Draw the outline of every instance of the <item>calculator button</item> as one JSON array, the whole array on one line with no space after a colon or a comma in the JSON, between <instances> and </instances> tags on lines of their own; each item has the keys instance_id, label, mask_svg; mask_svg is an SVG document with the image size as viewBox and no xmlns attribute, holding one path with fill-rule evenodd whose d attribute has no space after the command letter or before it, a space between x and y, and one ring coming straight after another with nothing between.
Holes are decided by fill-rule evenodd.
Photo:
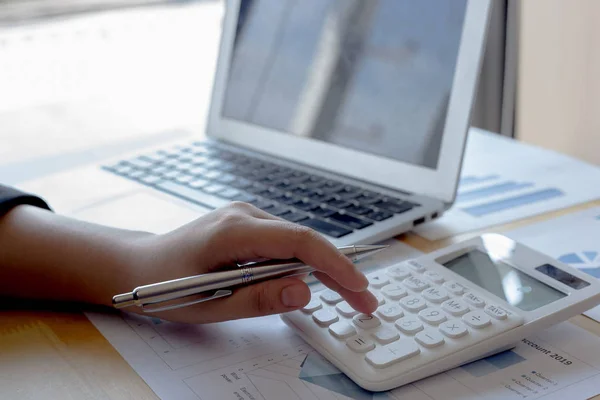
<instances>
[{"instance_id":1,"label":"calculator button","mask_svg":"<svg viewBox=\"0 0 600 400\"><path fill-rule=\"evenodd\" d=\"M492 305L488 305L484 310L487 314L494 318L498 320L503 320L507 318L507 313L503 310L496 306Z\"/></svg>"},{"instance_id":2,"label":"calculator button","mask_svg":"<svg viewBox=\"0 0 600 400\"><path fill-rule=\"evenodd\" d=\"M429 287L429 283L428 283L424 280L417 277L412 276L407 278L402 283L408 288L414 291L419 292L420 292Z\"/></svg>"},{"instance_id":3,"label":"calculator button","mask_svg":"<svg viewBox=\"0 0 600 400\"><path fill-rule=\"evenodd\" d=\"M376 313L383 319L389 322L393 322L400 318L404 315L403 311L399 305L393 304L386 304L378 308Z\"/></svg>"},{"instance_id":4,"label":"calculator button","mask_svg":"<svg viewBox=\"0 0 600 400\"><path fill-rule=\"evenodd\" d=\"M320 325L324 327L328 326L335 322L339 321L339 317L333 312L329 310L324 309L320 309L313 313L313 319Z\"/></svg>"},{"instance_id":5,"label":"calculator button","mask_svg":"<svg viewBox=\"0 0 600 400\"><path fill-rule=\"evenodd\" d=\"M386 274L393 279L402 280L409 276L410 276L410 272L407 269L400 265L390 267L386 270Z\"/></svg>"},{"instance_id":6,"label":"calculator button","mask_svg":"<svg viewBox=\"0 0 600 400\"><path fill-rule=\"evenodd\" d=\"M473 328L480 329L484 328L491 324L490 317L480 310L475 310L463 315L462 320L468 325Z\"/></svg>"},{"instance_id":7,"label":"calculator button","mask_svg":"<svg viewBox=\"0 0 600 400\"><path fill-rule=\"evenodd\" d=\"M359 312L355 310L345 301L341 302L336 305L336 309L342 316L347 317L352 317L357 314Z\"/></svg>"},{"instance_id":8,"label":"calculator button","mask_svg":"<svg viewBox=\"0 0 600 400\"><path fill-rule=\"evenodd\" d=\"M400 300L400 304L407 310L415 313L422 310L422 309L426 308L427 304L426 303L421 297L415 296L408 296Z\"/></svg>"},{"instance_id":9,"label":"calculator button","mask_svg":"<svg viewBox=\"0 0 600 400\"><path fill-rule=\"evenodd\" d=\"M356 335L356 329L348 323L343 321L339 321L329 326L329 332L335 337L341 339L345 339L350 337Z\"/></svg>"},{"instance_id":10,"label":"calculator button","mask_svg":"<svg viewBox=\"0 0 600 400\"><path fill-rule=\"evenodd\" d=\"M425 267L416 261L414 260L410 260L406 262L405 265L413 271L420 273L424 272L425 271Z\"/></svg>"},{"instance_id":11,"label":"calculator button","mask_svg":"<svg viewBox=\"0 0 600 400\"><path fill-rule=\"evenodd\" d=\"M320 301L316 299L311 299L309 303L301 309L304 313L308 314L312 314L315 311L322 308L322 305Z\"/></svg>"},{"instance_id":12,"label":"calculator button","mask_svg":"<svg viewBox=\"0 0 600 400\"><path fill-rule=\"evenodd\" d=\"M419 320L412 316L408 316L403 318L402 318L395 322L395 326L401 331L406 334L414 334L424 329L423 324Z\"/></svg>"},{"instance_id":13,"label":"calculator button","mask_svg":"<svg viewBox=\"0 0 600 400\"><path fill-rule=\"evenodd\" d=\"M439 326L439 330L445 335L451 338L458 338L463 336L467 334L468 330L462 322L455 320L451 320L453 321L448 321L443 323Z\"/></svg>"},{"instance_id":14,"label":"calculator button","mask_svg":"<svg viewBox=\"0 0 600 400\"><path fill-rule=\"evenodd\" d=\"M383 327L372 334L373 337L381 344L388 344L395 341L399 339L399 335L397 330L387 327Z\"/></svg>"},{"instance_id":15,"label":"calculator button","mask_svg":"<svg viewBox=\"0 0 600 400\"><path fill-rule=\"evenodd\" d=\"M375 343L371 340L362 335L358 335L350 338L346 341L347 346L352 350L359 353L365 353L375 348Z\"/></svg>"},{"instance_id":16,"label":"calculator button","mask_svg":"<svg viewBox=\"0 0 600 400\"><path fill-rule=\"evenodd\" d=\"M365 314L361 313L362 314L354 315L353 320L354 324L360 328L365 329L371 329L379 326L381 323L378 317L369 314Z\"/></svg>"},{"instance_id":17,"label":"calculator button","mask_svg":"<svg viewBox=\"0 0 600 400\"><path fill-rule=\"evenodd\" d=\"M444 338L437 330L431 329L427 329L420 332L415 335L415 340L420 344L427 348L433 348L441 345L445 342Z\"/></svg>"},{"instance_id":18,"label":"calculator button","mask_svg":"<svg viewBox=\"0 0 600 400\"><path fill-rule=\"evenodd\" d=\"M320 298L327 303L332 305L342 301L342 298L339 293L329 289L327 289L320 293Z\"/></svg>"},{"instance_id":19,"label":"calculator button","mask_svg":"<svg viewBox=\"0 0 600 400\"><path fill-rule=\"evenodd\" d=\"M398 300L404 297L408 294L405 288L399 284L388 284L381 289L381 291L384 295L392 300Z\"/></svg>"},{"instance_id":20,"label":"calculator button","mask_svg":"<svg viewBox=\"0 0 600 400\"><path fill-rule=\"evenodd\" d=\"M385 298L379 293L373 293L373 294L377 300L378 301L378 305L383 305L385 302Z\"/></svg>"},{"instance_id":21,"label":"calculator button","mask_svg":"<svg viewBox=\"0 0 600 400\"><path fill-rule=\"evenodd\" d=\"M419 354L420 353L420 349L413 339L404 339L389 345L380 347L368 353L365 358L369 364L376 368L385 368L399 362L410 358Z\"/></svg>"},{"instance_id":22,"label":"calculator button","mask_svg":"<svg viewBox=\"0 0 600 400\"><path fill-rule=\"evenodd\" d=\"M438 325L443 322L447 319L445 315L440 308L428 308L427 309L420 311L418 315L423 321L433 325Z\"/></svg>"},{"instance_id":23,"label":"calculator button","mask_svg":"<svg viewBox=\"0 0 600 400\"><path fill-rule=\"evenodd\" d=\"M445 289L438 287L433 287L425 289L422 293L422 296L427 300L438 304L443 302L449 299L449 295Z\"/></svg>"},{"instance_id":24,"label":"calculator button","mask_svg":"<svg viewBox=\"0 0 600 400\"><path fill-rule=\"evenodd\" d=\"M461 300L455 299L451 299L442 303L442 308L446 311L455 316L460 316L466 313L470 310L468 306Z\"/></svg>"},{"instance_id":25,"label":"calculator button","mask_svg":"<svg viewBox=\"0 0 600 400\"><path fill-rule=\"evenodd\" d=\"M440 284L444 282L444 279L442 275L435 271L428 271L424 273L424 277L435 283Z\"/></svg>"},{"instance_id":26,"label":"calculator button","mask_svg":"<svg viewBox=\"0 0 600 400\"><path fill-rule=\"evenodd\" d=\"M468 292L463 295L463 299L468 303L476 307L481 308L485 306L485 301L471 292Z\"/></svg>"},{"instance_id":27,"label":"calculator button","mask_svg":"<svg viewBox=\"0 0 600 400\"><path fill-rule=\"evenodd\" d=\"M456 282L452 281L448 281L443 284L443 285L448 291L456 295L460 295L464 293L465 289L465 287Z\"/></svg>"},{"instance_id":28,"label":"calculator button","mask_svg":"<svg viewBox=\"0 0 600 400\"><path fill-rule=\"evenodd\" d=\"M367 276L368 281L371 286L378 289L390 283L389 279L385 274L381 273L376 273L378 274L371 274Z\"/></svg>"}]
</instances>

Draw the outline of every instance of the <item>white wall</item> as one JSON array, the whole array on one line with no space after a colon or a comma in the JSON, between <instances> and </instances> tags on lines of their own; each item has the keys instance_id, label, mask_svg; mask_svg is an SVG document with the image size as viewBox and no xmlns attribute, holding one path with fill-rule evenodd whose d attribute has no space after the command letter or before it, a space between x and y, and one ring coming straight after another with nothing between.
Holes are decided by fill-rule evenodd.
<instances>
[{"instance_id":1,"label":"white wall","mask_svg":"<svg viewBox=\"0 0 600 400\"><path fill-rule=\"evenodd\" d=\"M557 150L600 165L600 0L521 0L520 19L519 79L517 101L516 134L521 140Z\"/></svg>"}]
</instances>

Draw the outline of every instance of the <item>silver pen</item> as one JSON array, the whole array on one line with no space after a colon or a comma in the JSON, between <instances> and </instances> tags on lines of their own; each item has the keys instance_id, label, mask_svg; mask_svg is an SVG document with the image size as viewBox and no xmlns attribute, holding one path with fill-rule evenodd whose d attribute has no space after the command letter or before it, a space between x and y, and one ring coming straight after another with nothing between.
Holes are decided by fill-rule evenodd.
<instances>
[{"instance_id":1,"label":"silver pen","mask_svg":"<svg viewBox=\"0 0 600 400\"><path fill-rule=\"evenodd\" d=\"M308 273L316 270L297 259L272 260L243 265L233 269L209 273L136 287L132 292L117 295L112 298L113 306L118 309L137 305L147 312L166 311L228 296L232 294L232 287L249 284L253 282ZM369 255L388 247L381 245L354 245L337 248L340 252L355 261L360 257ZM173 301L182 299L193 296L192 300L173 304Z\"/></svg>"}]
</instances>

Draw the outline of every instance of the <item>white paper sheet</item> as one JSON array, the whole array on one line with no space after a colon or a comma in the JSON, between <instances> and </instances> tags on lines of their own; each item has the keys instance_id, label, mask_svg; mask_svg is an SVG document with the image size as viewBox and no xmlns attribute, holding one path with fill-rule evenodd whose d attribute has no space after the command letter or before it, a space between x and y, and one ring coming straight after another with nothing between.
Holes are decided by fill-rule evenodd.
<instances>
[{"instance_id":1,"label":"white paper sheet","mask_svg":"<svg viewBox=\"0 0 600 400\"><path fill-rule=\"evenodd\" d=\"M531 225L508 232L506 235L520 242L600 279L600 207L595 207L587 210ZM600 305L584 314L600 322Z\"/></svg>"},{"instance_id":2,"label":"white paper sheet","mask_svg":"<svg viewBox=\"0 0 600 400\"><path fill-rule=\"evenodd\" d=\"M158 395L162 399L200 400L223 399L266 400L297 399L302 400L355 399L406 399L410 400L495 399L583 399L600 393L597 381L600 377L600 338L569 323L563 323L521 343L513 350L389 392L373 393L362 390L330 364L300 338L276 316L207 325L177 324L131 314L112 315L88 313L89 319ZM417 251L396 240L391 248L362 262L373 268L383 267L419 255Z\"/></svg>"},{"instance_id":3,"label":"white paper sheet","mask_svg":"<svg viewBox=\"0 0 600 400\"><path fill-rule=\"evenodd\" d=\"M600 181L600 168L554 152L524 144L513 140L476 129L471 129L469 136L464 164L456 202L452 208L436 222L429 223L416 229L418 234L430 240L435 240L506 223L593 200L600 198L600 185L595 183Z\"/></svg>"}]
</instances>

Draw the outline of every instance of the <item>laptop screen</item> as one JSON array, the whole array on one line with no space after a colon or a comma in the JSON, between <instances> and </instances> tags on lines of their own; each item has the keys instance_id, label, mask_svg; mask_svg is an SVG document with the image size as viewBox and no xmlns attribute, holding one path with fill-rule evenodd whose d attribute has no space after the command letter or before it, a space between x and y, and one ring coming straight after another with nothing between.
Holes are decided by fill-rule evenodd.
<instances>
[{"instance_id":1,"label":"laptop screen","mask_svg":"<svg viewBox=\"0 0 600 400\"><path fill-rule=\"evenodd\" d=\"M434 169L437 165L466 9L466 0L242 0L222 113L225 117L288 133Z\"/></svg>"}]
</instances>

